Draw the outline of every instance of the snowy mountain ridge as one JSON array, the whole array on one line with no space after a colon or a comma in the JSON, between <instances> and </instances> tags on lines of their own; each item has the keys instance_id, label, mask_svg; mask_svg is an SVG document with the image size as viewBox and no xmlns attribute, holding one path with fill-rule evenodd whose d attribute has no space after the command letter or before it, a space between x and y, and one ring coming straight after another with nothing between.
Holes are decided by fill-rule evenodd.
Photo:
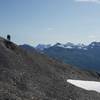
<instances>
[{"instance_id":1,"label":"snowy mountain ridge","mask_svg":"<svg viewBox=\"0 0 100 100\"><path fill-rule=\"evenodd\" d=\"M40 44L35 47L37 49L43 51L45 49L52 47L58 47L66 49L77 49L88 50L89 48L100 47L100 42L93 42L88 45L83 44L79 43L80 44L76 44L69 42L65 43L67 44L57 43L53 45L49 44L44 45L46 44Z\"/></svg>"},{"instance_id":2,"label":"snowy mountain ridge","mask_svg":"<svg viewBox=\"0 0 100 100\"><path fill-rule=\"evenodd\" d=\"M41 50L41 51L47 48L51 47L51 44L46 44L48 45L44 44L40 44L35 47L37 50Z\"/></svg>"}]
</instances>

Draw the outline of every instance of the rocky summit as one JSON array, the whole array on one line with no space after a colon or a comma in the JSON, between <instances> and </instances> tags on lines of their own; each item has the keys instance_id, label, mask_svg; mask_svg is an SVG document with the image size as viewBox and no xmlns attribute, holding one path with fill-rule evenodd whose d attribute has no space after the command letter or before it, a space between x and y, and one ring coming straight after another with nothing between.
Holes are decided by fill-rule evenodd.
<instances>
[{"instance_id":1,"label":"rocky summit","mask_svg":"<svg viewBox=\"0 0 100 100\"><path fill-rule=\"evenodd\" d=\"M90 92L74 86L66 82L68 81L65 80L70 79L74 79L91 80L95 80L99 81L100 80L100 76L98 73L86 71L84 70L80 70L76 68L66 64L61 63L46 56L37 52L34 49L31 53L26 51L15 44L2 38L0 38L0 100L100 100L100 94L96 92L90 91Z\"/></svg>"}]
</instances>

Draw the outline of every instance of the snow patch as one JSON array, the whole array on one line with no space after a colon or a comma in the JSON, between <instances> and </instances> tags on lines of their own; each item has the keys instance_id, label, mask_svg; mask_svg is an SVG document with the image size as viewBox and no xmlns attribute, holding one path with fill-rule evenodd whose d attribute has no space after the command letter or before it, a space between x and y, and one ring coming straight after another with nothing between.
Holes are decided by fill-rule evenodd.
<instances>
[{"instance_id":1,"label":"snow patch","mask_svg":"<svg viewBox=\"0 0 100 100\"><path fill-rule=\"evenodd\" d=\"M72 49L74 47L68 46L64 48Z\"/></svg>"},{"instance_id":2,"label":"snow patch","mask_svg":"<svg viewBox=\"0 0 100 100\"><path fill-rule=\"evenodd\" d=\"M94 81L90 81L76 80L68 79L67 82L73 85L86 90L91 91L95 91L100 93L100 82Z\"/></svg>"},{"instance_id":3,"label":"snow patch","mask_svg":"<svg viewBox=\"0 0 100 100\"><path fill-rule=\"evenodd\" d=\"M83 50L89 50L87 48L83 48Z\"/></svg>"}]
</instances>

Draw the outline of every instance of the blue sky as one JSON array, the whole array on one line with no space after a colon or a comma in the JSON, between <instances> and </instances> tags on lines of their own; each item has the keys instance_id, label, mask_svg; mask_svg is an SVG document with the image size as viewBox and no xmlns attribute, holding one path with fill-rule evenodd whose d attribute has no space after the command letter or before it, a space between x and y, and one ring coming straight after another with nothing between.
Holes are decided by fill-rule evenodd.
<instances>
[{"instance_id":1,"label":"blue sky","mask_svg":"<svg viewBox=\"0 0 100 100\"><path fill-rule=\"evenodd\" d=\"M11 34L12 38L12 42L13 41L18 44L22 44L27 43L27 44L36 45L40 43L44 44L53 43L53 44L57 42L65 43L71 41L69 42L78 43L89 43L92 41L100 41L100 0L0 0L0 36L6 37L7 34Z\"/></svg>"}]
</instances>

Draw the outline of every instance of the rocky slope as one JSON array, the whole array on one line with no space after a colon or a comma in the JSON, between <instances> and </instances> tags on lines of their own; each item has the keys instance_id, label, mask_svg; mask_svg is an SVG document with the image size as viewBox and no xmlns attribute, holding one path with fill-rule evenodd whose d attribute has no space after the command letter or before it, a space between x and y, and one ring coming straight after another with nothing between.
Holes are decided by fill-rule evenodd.
<instances>
[{"instance_id":1,"label":"rocky slope","mask_svg":"<svg viewBox=\"0 0 100 100\"><path fill-rule=\"evenodd\" d=\"M82 89L76 87L66 82L67 79L77 79L94 80L98 80L99 82L100 75L97 73L85 71L80 71L80 70L69 65L63 64L51 59L44 55L37 53L34 49L32 53L26 52L26 51L15 44L6 40L2 38L0 38L0 100L100 100L100 95L99 93L86 91Z\"/></svg>"}]
</instances>

